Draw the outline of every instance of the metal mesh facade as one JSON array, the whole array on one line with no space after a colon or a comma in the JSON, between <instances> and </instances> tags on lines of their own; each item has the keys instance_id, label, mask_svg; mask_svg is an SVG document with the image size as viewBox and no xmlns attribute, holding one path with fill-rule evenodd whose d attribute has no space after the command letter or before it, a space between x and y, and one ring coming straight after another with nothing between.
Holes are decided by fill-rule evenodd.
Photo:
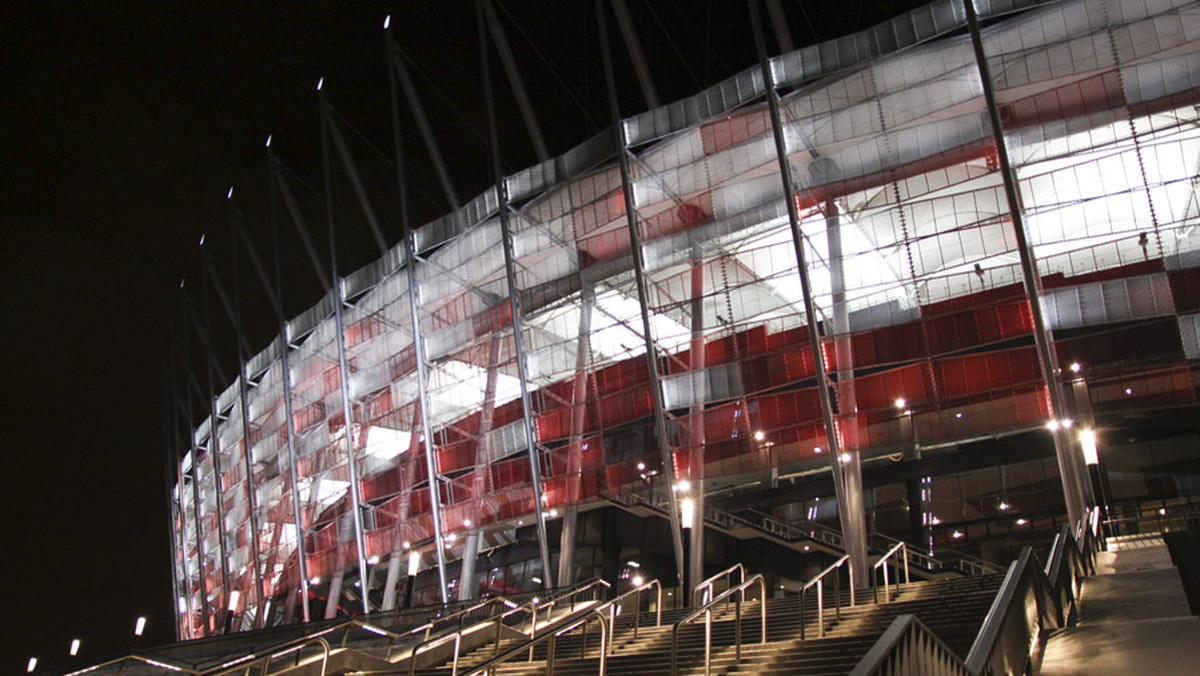
<instances>
[{"instance_id":1,"label":"metal mesh facade","mask_svg":"<svg viewBox=\"0 0 1200 676\"><path fill-rule=\"evenodd\" d=\"M646 476L689 480L710 491L829 465L829 444L864 457L895 452L913 442L944 444L1043 426L1054 414L1033 336L1040 311L1055 364L1083 363L1088 385L1079 391L1065 366L1056 376L1076 417L1195 405L1193 366L1200 357L1200 111L1200 13L1194 3L1170 0L981 3L983 45L1003 128L992 129L975 52L958 2L938 3L856 36L773 58L769 67L782 118L777 129L762 98L768 89L758 67L686 100L625 120L619 134L604 134L549 162L521 172L449 216L416 229L385 258L338 281L337 292L287 324L287 334L247 363L245 402L237 381L217 397L217 415L199 424L176 477L174 550L183 639L298 620L301 589L351 613L395 606L400 572L416 550L422 570L445 570L469 552L510 543L540 519L554 521L569 510L647 488ZM1020 251L998 157L999 145L1008 149L1030 251ZM826 429L813 357L827 365L834 430ZM807 317L795 247L804 249L816 316ZM535 556L509 580L520 587L551 574ZM1035 262L1037 297L1029 297L1020 262L1023 252ZM781 133L793 184L784 192L775 135ZM798 245L786 200L798 207ZM808 335L817 326L821 355L814 355ZM615 156L628 161L627 185Z\"/></svg>"}]
</instances>

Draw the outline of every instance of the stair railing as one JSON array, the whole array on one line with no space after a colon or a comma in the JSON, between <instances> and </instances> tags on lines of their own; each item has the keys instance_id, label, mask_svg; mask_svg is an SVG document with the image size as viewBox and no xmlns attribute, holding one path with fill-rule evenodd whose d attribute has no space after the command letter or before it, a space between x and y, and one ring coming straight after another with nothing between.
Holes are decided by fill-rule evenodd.
<instances>
[{"instance_id":1,"label":"stair railing","mask_svg":"<svg viewBox=\"0 0 1200 676\"><path fill-rule=\"evenodd\" d=\"M691 598L696 598L699 594L702 604L710 601L713 595L713 588L716 581L724 579L729 581L727 586L732 586L731 576L736 572L740 575L738 583L744 583L746 579L746 570L742 563L739 562L697 584L694 588L693 594Z\"/></svg>"},{"instance_id":2,"label":"stair railing","mask_svg":"<svg viewBox=\"0 0 1200 676\"><path fill-rule=\"evenodd\" d=\"M661 625L662 587L656 578L637 586L598 606L588 609L583 616L566 622L563 626L552 626L539 636L534 630L528 640L502 653L497 652L489 661L472 668L472 674L490 674L495 667L510 660L518 655L528 652L532 661L533 649L545 641L547 645L547 656L546 673L553 673L556 656L556 644L557 638L583 626L585 632L584 639L581 643L581 655L585 655L587 650L586 629L587 624L593 621L599 621L601 629L598 674L604 676L606 669L606 658L610 652L614 630L615 608L631 595L638 595L640 606L640 594L651 587L657 588L658 596L656 626ZM638 620L635 614L635 638L637 633Z\"/></svg>"},{"instance_id":3,"label":"stair railing","mask_svg":"<svg viewBox=\"0 0 1200 676\"><path fill-rule=\"evenodd\" d=\"M800 613L801 627L800 631L801 641L805 640L806 613L805 608L806 592L812 587L816 586L819 637L824 637L825 633L824 610L824 580L832 573L835 587L835 621L840 621L841 598L840 587L840 576L836 571L845 565L849 573L850 607L855 606L855 589L853 567L849 565L849 555L845 555L836 561L805 583L800 590Z\"/></svg>"},{"instance_id":4,"label":"stair railing","mask_svg":"<svg viewBox=\"0 0 1200 676\"><path fill-rule=\"evenodd\" d=\"M910 582L906 543L901 541L896 544L873 565L872 574L872 580L873 602L878 603L877 571L882 567L884 590L885 588L885 602L890 602L893 598L890 592L889 570L888 563L890 560L896 569L896 586L898 594L902 586L899 577L899 566L896 562L897 558L903 563L904 579L903 585Z\"/></svg>"},{"instance_id":5,"label":"stair railing","mask_svg":"<svg viewBox=\"0 0 1200 676\"><path fill-rule=\"evenodd\" d=\"M580 596L590 592L594 601L599 590L612 587L607 581L597 578L546 601L535 597L525 604L517 605L506 599L499 597L477 605L484 606L497 601L509 607L509 609L485 620L460 627L455 632L432 638L427 638L411 650L409 661L409 676L414 675L418 652L424 652L453 641L455 645L452 670L452 676L456 676L462 635L485 624L495 623L494 654L498 654L504 622L512 616L523 613L529 616L529 629L527 633L531 638L536 635L538 627L538 616L541 611L567 605L564 600L569 598L572 613ZM533 658L532 644L529 650L529 660ZM465 614L475 607L459 612ZM452 619L453 614L442 621ZM526 634L518 628L513 630Z\"/></svg>"},{"instance_id":6,"label":"stair railing","mask_svg":"<svg viewBox=\"0 0 1200 676\"><path fill-rule=\"evenodd\" d=\"M765 582L761 574L756 574L735 587L729 589L677 621L672 629L671 656L671 676L678 674L678 640L681 627L703 616L705 625L705 643L704 650L705 676L711 675L712 629L712 608L718 604L733 597L735 608L735 663L740 663L742 638L741 633L741 607L745 589L756 584L760 587L760 643L765 643L767 634L766 595Z\"/></svg>"}]
</instances>

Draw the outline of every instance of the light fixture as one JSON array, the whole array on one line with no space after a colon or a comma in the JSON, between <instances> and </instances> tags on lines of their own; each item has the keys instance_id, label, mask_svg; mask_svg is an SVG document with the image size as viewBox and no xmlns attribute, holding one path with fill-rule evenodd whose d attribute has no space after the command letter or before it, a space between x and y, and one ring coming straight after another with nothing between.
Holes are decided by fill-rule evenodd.
<instances>
[{"instance_id":1,"label":"light fixture","mask_svg":"<svg viewBox=\"0 0 1200 676\"><path fill-rule=\"evenodd\" d=\"M906 406L906 400L902 397L895 399L894 405L898 409L904 409Z\"/></svg>"},{"instance_id":2,"label":"light fixture","mask_svg":"<svg viewBox=\"0 0 1200 676\"><path fill-rule=\"evenodd\" d=\"M316 585L320 584L321 580L322 579L318 576L319 577L314 577L309 580L310 585Z\"/></svg>"},{"instance_id":3,"label":"light fixture","mask_svg":"<svg viewBox=\"0 0 1200 676\"><path fill-rule=\"evenodd\" d=\"M240 599L240 590L235 589L230 592L229 601L229 608L230 612L236 612L237 606Z\"/></svg>"},{"instance_id":4,"label":"light fixture","mask_svg":"<svg viewBox=\"0 0 1200 676\"><path fill-rule=\"evenodd\" d=\"M1071 372L1075 373L1079 373L1081 369L1081 366L1079 362L1073 362L1069 367Z\"/></svg>"},{"instance_id":5,"label":"light fixture","mask_svg":"<svg viewBox=\"0 0 1200 676\"><path fill-rule=\"evenodd\" d=\"M369 565L375 565L379 563L379 558L376 554L376 556L373 556L369 557L368 562Z\"/></svg>"},{"instance_id":6,"label":"light fixture","mask_svg":"<svg viewBox=\"0 0 1200 676\"><path fill-rule=\"evenodd\" d=\"M182 596L178 598L178 610L180 614L186 614L188 609L187 604L186 598Z\"/></svg>"},{"instance_id":7,"label":"light fixture","mask_svg":"<svg viewBox=\"0 0 1200 676\"><path fill-rule=\"evenodd\" d=\"M532 578L531 576L531 581L535 584L539 584L543 583L541 578L537 576L533 576Z\"/></svg>"},{"instance_id":8,"label":"light fixture","mask_svg":"<svg viewBox=\"0 0 1200 676\"><path fill-rule=\"evenodd\" d=\"M390 14L385 17L385 19L383 25L383 27L386 31L390 26L390 18L391 20Z\"/></svg>"},{"instance_id":9,"label":"light fixture","mask_svg":"<svg viewBox=\"0 0 1200 676\"><path fill-rule=\"evenodd\" d=\"M1132 390L1131 388L1127 388L1125 389L1125 393L1128 397L1128 395L1132 395Z\"/></svg>"},{"instance_id":10,"label":"light fixture","mask_svg":"<svg viewBox=\"0 0 1200 676\"><path fill-rule=\"evenodd\" d=\"M135 636L140 637L143 633L145 628L146 622L146 618L143 616L139 616L136 621L135 626Z\"/></svg>"},{"instance_id":11,"label":"light fixture","mask_svg":"<svg viewBox=\"0 0 1200 676\"><path fill-rule=\"evenodd\" d=\"M956 529L952 534L952 538L959 539L963 537L963 533L959 530Z\"/></svg>"},{"instance_id":12,"label":"light fixture","mask_svg":"<svg viewBox=\"0 0 1200 676\"><path fill-rule=\"evenodd\" d=\"M852 455L847 452L843 452L839 457L839 461L843 464L850 463L852 459Z\"/></svg>"},{"instance_id":13,"label":"light fixture","mask_svg":"<svg viewBox=\"0 0 1200 676\"><path fill-rule=\"evenodd\" d=\"M1002 500L1003 501L1000 501L998 505L998 509L1002 511L1006 511L1010 508L1009 504Z\"/></svg>"},{"instance_id":14,"label":"light fixture","mask_svg":"<svg viewBox=\"0 0 1200 676\"><path fill-rule=\"evenodd\" d=\"M640 568L640 563L639 563L635 561L627 561L627 566L635 569Z\"/></svg>"},{"instance_id":15,"label":"light fixture","mask_svg":"<svg viewBox=\"0 0 1200 676\"><path fill-rule=\"evenodd\" d=\"M316 87L317 91L321 91L323 87L323 83L324 81L323 77L321 77L318 82Z\"/></svg>"},{"instance_id":16,"label":"light fixture","mask_svg":"<svg viewBox=\"0 0 1200 676\"><path fill-rule=\"evenodd\" d=\"M1023 518L1019 518L1015 521L1017 525L1024 525L1027 523L1027 519Z\"/></svg>"},{"instance_id":17,"label":"light fixture","mask_svg":"<svg viewBox=\"0 0 1200 676\"><path fill-rule=\"evenodd\" d=\"M463 523L464 527L471 527L472 523L470 519L464 519Z\"/></svg>"},{"instance_id":18,"label":"light fixture","mask_svg":"<svg viewBox=\"0 0 1200 676\"><path fill-rule=\"evenodd\" d=\"M35 671L38 661L36 657L30 657L27 667L27 672L31 673Z\"/></svg>"},{"instance_id":19,"label":"light fixture","mask_svg":"<svg viewBox=\"0 0 1200 676\"><path fill-rule=\"evenodd\" d=\"M961 419L963 417L963 413L961 412L956 412L955 414L955 418L957 419Z\"/></svg>"},{"instance_id":20,"label":"light fixture","mask_svg":"<svg viewBox=\"0 0 1200 676\"><path fill-rule=\"evenodd\" d=\"M755 431L754 437L756 441L763 441L765 438L765 433L761 430Z\"/></svg>"},{"instance_id":21,"label":"light fixture","mask_svg":"<svg viewBox=\"0 0 1200 676\"><path fill-rule=\"evenodd\" d=\"M817 446L816 445L813 449L814 454L820 454L823 452L821 447Z\"/></svg>"},{"instance_id":22,"label":"light fixture","mask_svg":"<svg viewBox=\"0 0 1200 676\"><path fill-rule=\"evenodd\" d=\"M675 487L677 491L686 492L690 490L690 482L685 479L678 482Z\"/></svg>"},{"instance_id":23,"label":"light fixture","mask_svg":"<svg viewBox=\"0 0 1200 676\"><path fill-rule=\"evenodd\" d=\"M71 641L69 652L69 656L73 657L77 655L81 645L80 639L76 638Z\"/></svg>"},{"instance_id":24,"label":"light fixture","mask_svg":"<svg viewBox=\"0 0 1200 676\"><path fill-rule=\"evenodd\" d=\"M1046 422L1046 428L1051 431L1056 431L1060 428L1060 424L1058 420L1053 419Z\"/></svg>"},{"instance_id":25,"label":"light fixture","mask_svg":"<svg viewBox=\"0 0 1200 676\"><path fill-rule=\"evenodd\" d=\"M632 584L636 587L640 587L644 581L641 575L634 575L631 580Z\"/></svg>"},{"instance_id":26,"label":"light fixture","mask_svg":"<svg viewBox=\"0 0 1200 676\"><path fill-rule=\"evenodd\" d=\"M643 471L647 468L644 462L638 462L637 465L637 470L639 471Z\"/></svg>"},{"instance_id":27,"label":"light fixture","mask_svg":"<svg viewBox=\"0 0 1200 676\"><path fill-rule=\"evenodd\" d=\"M551 508L549 511L549 516L552 518L557 518L558 516L558 512L556 508Z\"/></svg>"},{"instance_id":28,"label":"light fixture","mask_svg":"<svg viewBox=\"0 0 1200 676\"><path fill-rule=\"evenodd\" d=\"M1080 440L1083 456L1086 464L1090 466L1098 465L1099 460L1095 434L1094 430L1089 429L1085 429L1080 432Z\"/></svg>"},{"instance_id":29,"label":"light fixture","mask_svg":"<svg viewBox=\"0 0 1200 676\"><path fill-rule=\"evenodd\" d=\"M682 525L683 529L688 529L692 528L694 516L695 516L695 502L690 498L686 498L681 501L680 506Z\"/></svg>"},{"instance_id":30,"label":"light fixture","mask_svg":"<svg viewBox=\"0 0 1200 676\"><path fill-rule=\"evenodd\" d=\"M420 561L421 560L419 552L412 550L409 555L407 572L409 577L415 577L419 571Z\"/></svg>"},{"instance_id":31,"label":"light fixture","mask_svg":"<svg viewBox=\"0 0 1200 676\"><path fill-rule=\"evenodd\" d=\"M407 550L411 548L411 542L406 540L402 542L402 549Z\"/></svg>"}]
</instances>

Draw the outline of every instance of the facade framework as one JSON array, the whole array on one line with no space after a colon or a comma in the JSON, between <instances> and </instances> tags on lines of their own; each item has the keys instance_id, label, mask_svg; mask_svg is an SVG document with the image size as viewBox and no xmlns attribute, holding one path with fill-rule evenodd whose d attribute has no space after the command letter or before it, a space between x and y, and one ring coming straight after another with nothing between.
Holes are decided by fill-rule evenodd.
<instances>
[{"instance_id":1,"label":"facade framework","mask_svg":"<svg viewBox=\"0 0 1200 676\"><path fill-rule=\"evenodd\" d=\"M321 597L324 616L391 609L410 560L428 577L415 601L442 602L492 588L548 586L594 572L574 555L579 511L633 494L700 505L692 529L702 531L706 496L754 485L768 490L793 477L832 467L843 531L862 529L861 462L1052 427L1066 509L1073 513L1093 501L1078 436L1096 417L1196 405L1193 370L1200 356L1200 10L1180 0L976 2L984 26L974 32L963 2L947 0L855 35L778 56L692 97L634 116L558 157L507 177L451 214L416 229L374 263L341 278L314 307L283 325L282 336L246 362L181 449L171 502L181 639L308 619L311 597ZM539 551L504 568L475 570L481 552L526 543ZM946 539L917 489L908 505L934 540ZM558 521L560 538L528 537L530 527ZM703 544L694 548L693 569L703 571Z\"/></svg>"}]
</instances>

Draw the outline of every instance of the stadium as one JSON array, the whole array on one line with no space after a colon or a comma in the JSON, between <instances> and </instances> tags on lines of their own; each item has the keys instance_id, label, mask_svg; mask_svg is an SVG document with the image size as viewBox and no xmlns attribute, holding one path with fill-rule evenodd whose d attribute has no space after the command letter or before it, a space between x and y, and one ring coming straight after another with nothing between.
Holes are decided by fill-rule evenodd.
<instances>
[{"instance_id":1,"label":"stadium","mask_svg":"<svg viewBox=\"0 0 1200 676\"><path fill-rule=\"evenodd\" d=\"M845 554L862 584L874 552L905 539L909 558L928 569L1006 565L1025 544L1041 544L1098 508L1110 518L1157 500L1164 512L1195 501L1199 448L1194 373L1200 354L1200 22L1188 2L978 1L979 26L959 2L940 1L845 38L773 56L696 95L623 119L568 152L508 176L445 217L412 228L375 263L333 279L328 294L306 312L280 322L280 334L204 404L209 414L172 440L172 540L179 640L568 586L583 580L655 576L687 606L684 589L739 561L763 573L767 589L786 589ZM272 176L272 188L287 202L287 180ZM323 126L337 151L336 122Z\"/></svg>"}]
</instances>

